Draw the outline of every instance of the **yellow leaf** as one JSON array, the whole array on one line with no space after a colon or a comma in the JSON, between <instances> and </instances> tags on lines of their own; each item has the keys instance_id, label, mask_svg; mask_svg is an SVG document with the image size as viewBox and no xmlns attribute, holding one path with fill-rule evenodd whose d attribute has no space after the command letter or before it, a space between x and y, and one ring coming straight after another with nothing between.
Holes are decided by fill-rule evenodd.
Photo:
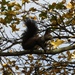
<instances>
[{"instance_id":1,"label":"yellow leaf","mask_svg":"<svg viewBox=\"0 0 75 75\"><path fill-rule=\"evenodd\" d=\"M66 5L66 9L67 8L71 9L73 7L71 3L70 2Z\"/></svg>"},{"instance_id":2,"label":"yellow leaf","mask_svg":"<svg viewBox=\"0 0 75 75\"><path fill-rule=\"evenodd\" d=\"M74 59L75 58L75 54L72 54L72 58Z\"/></svg>"},{"instance_id":3,"label":"yellow leaf","mask_svg":"<svg viewBox=\"0 0 75 75\"><path fill-rule=\"evenodd\" d=\"M58 39L55 40L57 41L51 41L51 45L52 44L54 48L56 48L60 45L65 42L65 41Z\"/></svg>"},{"instance_id":4,"label":"yellow leaf","mask_svg":"<svg viewBox=\"0 0 75 75\"><path fill-rule=\"evenodd\" d=\"M19 31L19 28L16 28L16 25L14 24L10 26L12 28L12 32L17 31Z\"/></svg>"},{"instance_id":5,"label":"yellow leaf","mask_svg":"<svg viewBox=\"0 0 75 75\"><path fill-rule=\"evenodd\" d=\"M8 6L14 6L15 5L15 1L14 2L10 2L10 3L6 5Z\"/></svg>"},{"instance_id":6,"label":"yellow leaf","mask_svg":"<svg viewBox=\"0 0 75 75\"><path fill-rule=\"evenodd\" d=\"M29 53L28 58L33 58L33 56L34 55L30 54Z\"/></svg>"},{"instance_id":7,"label":"yellow leaf","mask_svg":"<svg viewBox=\"0 0 75 75\"><path fill-rule=\"evenodd\" d=\"M29 1L31 0L22 0L22 4L27 3L31 2Z\"/></svg>"},{"instance_id":8,"label":"yellow leaf","mask_svg":"<svg viewBox=\"0 0 75 75\"><path fill-rule=\"evenodd\" d=\"M16 5L15 8L17 10L21 9L21 6L20 5Z\"/></svg>"},{"instance_id":9,"label":"yellow leaf","mask_svg":"<svg viewBox=\"0 0 75 75\"><path fill-rule=\"evenodd\" d=\"M2 65L5 67L9 66L5 63L5 64Z\"/></svg>"},{"instance_id":10,"label":"yellow leaf","mask_svg":"<svg viewBox=\"0 0 75 75\"><path fill-rule=\"evenodd\" d=\"M64 17L68 18L72 18L72 14L68 13L64 15L66 16Z\"/></svg>"}]
</instances>

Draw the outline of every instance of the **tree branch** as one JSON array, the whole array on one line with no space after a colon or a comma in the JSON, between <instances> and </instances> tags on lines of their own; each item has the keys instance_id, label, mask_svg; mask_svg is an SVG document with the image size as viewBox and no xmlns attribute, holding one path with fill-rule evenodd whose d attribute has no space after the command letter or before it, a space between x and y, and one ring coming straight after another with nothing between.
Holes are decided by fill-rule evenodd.
<instances>
[{"instance_id":1,"label":"tree branch","mask_svg":"<svg viewBox=\"0 0 75 75\"><path fill-rule=\"evenodd\" d=\"M50 54L54 55L59 53L64 52L66 51L75 49L75 45L72 46L69 46L57 49L52 50L48 50L46 53L43 51L39 50L35 50L32 52L28 50L27 52L27 50L23 51L22 51L18 52L20 51L11 53L9 52L0 52L0 56L19 56L27 54Z\"/></svg>"}]
</instances>

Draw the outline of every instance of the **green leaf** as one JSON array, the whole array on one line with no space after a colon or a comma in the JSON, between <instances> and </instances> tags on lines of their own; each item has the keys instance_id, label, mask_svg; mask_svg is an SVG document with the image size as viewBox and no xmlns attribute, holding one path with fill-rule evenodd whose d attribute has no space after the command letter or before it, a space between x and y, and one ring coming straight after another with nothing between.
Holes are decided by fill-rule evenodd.
<instances>
[{"instance_id":1,"label":"green leaf","mask_svg":"<svg viewBox=\"0 0 75 75\"><path fill-rule=\"evenodd\" d=\"M40 15L39 13L39 17L41 17L43 19L47 18L47 11L42 11Z\"/></svg>"},{"instance_id":2,"label":"green leaf","mask_svg":"<svg viewBox=\"0 0 75 75\"><path fill-rule=\"evenodd\" d=\"M56 5L56 9L66 9L66 8L62 2L61 2L57 4Z\"/></svg>"}]
</instances>

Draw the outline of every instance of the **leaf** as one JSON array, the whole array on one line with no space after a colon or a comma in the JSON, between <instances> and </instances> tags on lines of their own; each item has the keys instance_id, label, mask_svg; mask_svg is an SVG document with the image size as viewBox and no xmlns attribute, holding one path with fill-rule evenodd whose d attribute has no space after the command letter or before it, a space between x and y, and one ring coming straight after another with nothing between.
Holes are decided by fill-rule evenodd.
<instances>
[{"instance_id":1,"label":"leaf","mask_svg":"<svg viewBox=\"0 0 75 75\"><path fill-rule=\"evenodd\" d=\"M8 11L7 13L11 15L16 15L18 13L14 11Z\"/></svg>"},{"instance_id":2,"label":"leaf","mask_svg":"<svg viewBox=\"0 0 75 75\"><path fill-rule=\"evenodd\" d=\"M66 9L67 8L71 9L73 7L71 3L70 2L66 5Z\"/></svg>"},{"instance_id":3,"label":"leaf","mask_svg":"<svg viewBox=\"0 0 75 75\"><path fill-rule=\"evenodd\" d=\"M69 51L67 51L66 55L67 53L67 60L70 61L71 61L72 57L71 59L72 56L72 53Z\"/></svg>"},{"instance_id":4,"label":"leaf","mask_svg":"<svg viewBox=\"0 0 75 75\"><path fill-rule=\"evenodd\" d=\"M74 59L75 58L75 54L72 54L72 58Z\"/></svg>"},{"instance_id":5,"label":"leaf","mask_svg":"<svg viewBox=\"0 0 75 75\"><path fill-rule=\"evenodd\" d=\"M21 8L20 4L17 3L15 6L16 11L17 10L20 10Z\"/></svg>"},{"instance_id":6,"label":"leaf","mask_svg":"<svg viewBox=\"0 0 75 75\"><path fill-rule=\"evenodd\" d=\"M1 11L5 11L6 10L6 6L5 6L8 2L9 4L9 1L3 0L2 1L1 3L1 0L0 0L1 4L1 9L0 7Z\"/></svg>"},{"instance_id":7,"label":"leaf","mask_svg":"<svg viewBox=\"0 0 75 75\"><path fill-rule=\"evenodd\" d=\"M65 17L69 19L70 18L72 18L72 14L71 13L67 13L66 12Z\"/></svg>"},{"instance_id":8,"label":"leaf","mask_svg":"<svg viewBox=\"0 0 75 75\"><path fill-rule=\"evenodd\" d=\"M51 41L51 45L52 44L54 48L56 48L63 43L64 43L64 41L59 39L56 39L56 41Z\"/></svg>"},{"instance_id":9,"label":"leaf","mask_svg":"<svg viewBox=\"0 0 75 75\"><path fill-rule=\"evenodd\" d=\"M31 2L29 1L31 0L22 0L22 4L27 3Z\"/></svg>"},{"instance_id":10,"label":"leaf","mask_svg":"<svg viewBox=\"0 0 75 75\"><path fill-rule=\"evenodd\" d=\"M35 16L29 16L29 18L36 20L37 20L37 17Z\"/></svg>"},{"instance_id":11,"label":"leaf","mask_svg":"<svg viewBox=\"0 0 75 75\"><path fill-rule=\"evenodd\" d=\"M5 64L2 65L5 67L9 66L5 63Z\"/></svg>"},{"instance_id":12,"label":"leaf","mask_svg":"<svg viewBox=\"0 0 75 75\"><path fill-rule=\"evenodd\" d=\"M72 20L72 25L75 25L75 20Z\"/></svg>"},{"instance_id":13,"label":"leaf","mask_svg":"<svg viewBox=\"0 0 75 75\"><path fill-rule=\"evenodd\" d=\"M29 53L28 58L33 58L32 54L30 54Z\"/></svg>"},{"instance_id":14,"label":"leaf","mask_svg":"<svg viewBox=\"0 0 75 75\"><path fill-rule=\"evenodd\" d=\"M62 3L66 3L66 0L62 0Z\"/></svg>"},{"instance_id":15,"label":"leaf","mask_svg":"<svg viewBox=\"0 0 75 75\"><path fill-rule=\"evenodd\" d=\"M19 70L19 67L17 66L15 66L16 70Z\"/></svg>"},{"instance_id":16,"label":"leaf","mask_svg":"<svg viewBox=\"0 0 75 75\"><path fill-rule=\"evenodd\" d=\"M33 7L29 9L29 11L33 11L33 12L37 10Z\"/></svg>"},{"instance_id":17,"label":"leaf","mask_svg":"<svg viewBox=\"0 0 75 75\"><path fill-rule=\"evenodd\" d=\"M34 58L32 54L30 54L29 53L28 58L30 61L31 62L32 62Z\"/></svg>"},{"instance_id":18,"label":"leaf","mask_svg":"<svg viewBox=\"0 0 75 75\"><path fill-rule=\"evenodd\" d=\"M47 18L47 11L42 11L40 15L39 13L39 17L41 17L43 19Z\"/></svg>"},{"instance_id":19,"label":"leaf","mask_svg":"<svg viewBox=\"0 0 75 75\"><path fill-rule=\"evenodd\" d=\"M15 5L15 1L13 2L9 2L7 5L7 6L12 7Z\"/></svg>"},{"instance_id":20,"label":"leaf","mask_svg":"<svg viewBox=\"0 0 75 75\"><path fill-rule=\"evenodd\" d=\"M63 3L62 2L59 2L58 4L57 2L56 9L65 9L65 7Z\"/></svg>"},{"instance_id":21,"label":"leaf","mask_svg":"<svg viewBox=\"0 0 75 75\"><path fill-rule=\"evenodd\" d=\"M2 24L6 25L6 23L5 19L1 18L0 19L0 23L4 23Z\"/></svg>"},{"instance_id":22,"label":"leaf","mask_svg":"<svg viewBox=\"0 0 75 75\"><path fill-rule=\"evenodd\" d=\"M14 24L10 26L12 28L12 32L19 31L19 28L16 28L16 25Z\"/></svg>"},{"instance_id":23,"label":"leaf","mask_svg":"<svg viewBox=\"0 0 75 75\"><path fill-rule=\"evenodd\" d=\"M50 12L52 9L54 9L54 6L53 6L54 4L53 5L50 5L48 7ZM56 3L55 3L56 4Z\"/></svg>"}]
</instances>

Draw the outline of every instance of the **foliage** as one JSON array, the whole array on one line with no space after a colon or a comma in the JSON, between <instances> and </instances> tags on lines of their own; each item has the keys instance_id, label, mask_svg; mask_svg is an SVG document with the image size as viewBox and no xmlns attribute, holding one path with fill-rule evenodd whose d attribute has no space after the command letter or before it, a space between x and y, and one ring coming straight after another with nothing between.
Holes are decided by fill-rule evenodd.
<instances>
[{"instance_id":1,"label":"foliage","mask_svg":"<svg viewBox=\"0 0 75 75\"><path fill-rule=\"evenodd\" d=\"M18 1L18 0L13 1L9 0L2 0L0 3L1 9L0 14L1 12L0 23L0 60L0 70L2 74L3 75L22 75L20 74L27 75L58 75L56 74L64 75L72 75L70 74L74 75L75 73L75 36L75 1L73 0L69 1L69 3L68 4L66 0L62 0L61 2L55 2L51 3L46 1L47 0L42 0L42 3L41 0L22 0ZM35 49L31 55L30 52L22 49L21 44L21 36L25 28L23 21L24 21L26 17L29 17L37 21L37 24L39 28L39 32L38 35L43 36L47 28L49 29L49 36L50 38L47 43L48 46L46 47L48 48L47 53L44 53L44 49L43 51L39 46L36 50Z\"/></svg>"}]
</instances>

